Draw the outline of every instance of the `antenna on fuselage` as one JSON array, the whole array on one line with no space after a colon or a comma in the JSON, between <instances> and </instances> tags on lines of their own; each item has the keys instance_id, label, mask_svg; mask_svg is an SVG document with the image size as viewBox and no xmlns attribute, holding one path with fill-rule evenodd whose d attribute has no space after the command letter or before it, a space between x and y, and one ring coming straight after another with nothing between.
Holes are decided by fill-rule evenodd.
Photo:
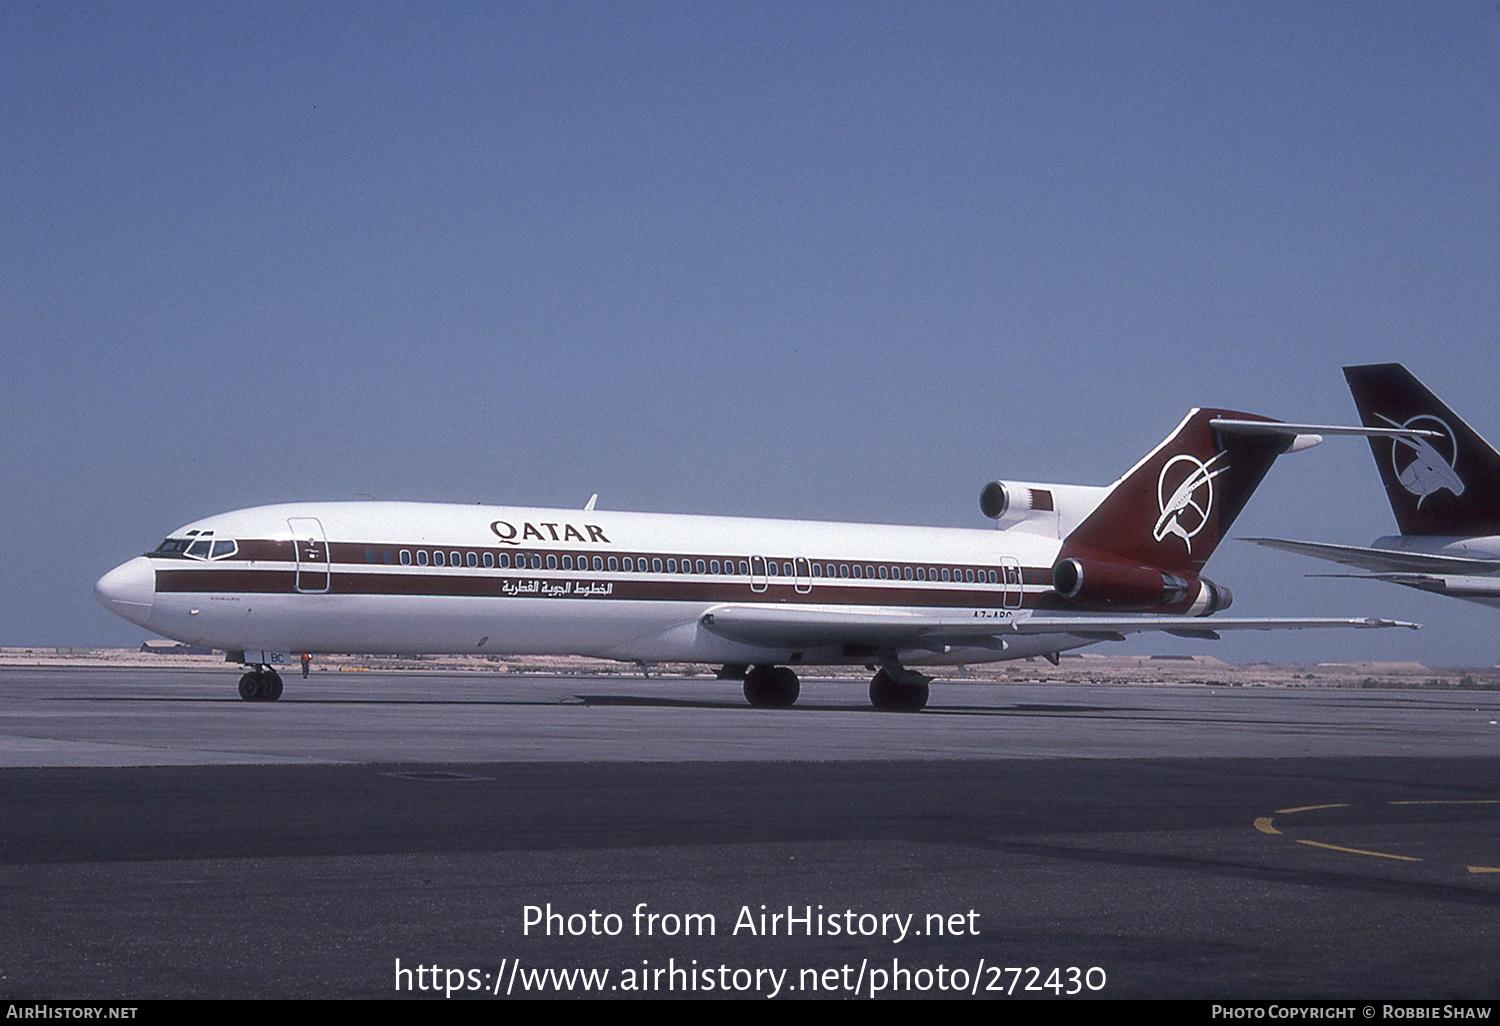
<instances>
[{"instance_id":1,"label":"antenna on fuselage","mask_svg":"<svg viewBox=\"0 0 1500 1026\"><path fill-rule=\"evenodd\" d=\"M584 507L584 511L593 511L599 497L598 493L594 493Z\"/></svg>"}]
</instances>

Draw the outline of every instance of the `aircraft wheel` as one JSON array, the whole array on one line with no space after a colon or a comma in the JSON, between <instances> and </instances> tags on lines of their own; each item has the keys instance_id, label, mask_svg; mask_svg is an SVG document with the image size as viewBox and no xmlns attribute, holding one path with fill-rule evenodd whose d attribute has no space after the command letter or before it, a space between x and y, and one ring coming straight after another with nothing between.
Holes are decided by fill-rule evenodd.
<instances>
[{"instance_id":1,"label":"aircraft wheel","mask_svg":"<svg viewBox=\"0 0 1500 1026\"><path fill-rule=\"evenodd\" d=\"M930 690L927 683L912 685L897 684L883 668L877 672L871 682L870 689L870 696L872 704L877 710L897 712L917 712L922 710L928 702Z\"/></svg>"},{"instance_id":2,"label":"aircraft wheel","mask_svg":"<svg viewBox=\"0 0 1500 1026\"><path fill-rule=\"evenodd\" d=\"M243 701L259 701L260 677L257 672L248 672L239 679L238 692Z\"/></svg>"},{"instance_id":3,"label":"aircraft wheel","mask_svg":"<svg viewBox=\"0 0 1500 1026\"><path fill-rule=\"evenodd\" d=\"M261 699L265 701L276 701L280 699L283 693L284 685L282 678L274 671L268 671Z\"/></svg>"},{"instance_id":4,"label":"aircraft wheel","mask_svg":"<svg viewBox=\"0 0 1500 1026\"><path fill-rule=\"evenodd\" d=\"M775 667L757 666L748 671L744 683L744 691L747 701L755 708L789 708L795 703L800 693L800 682L795 672L785 667Z\"/></svg>"}]
</instances>

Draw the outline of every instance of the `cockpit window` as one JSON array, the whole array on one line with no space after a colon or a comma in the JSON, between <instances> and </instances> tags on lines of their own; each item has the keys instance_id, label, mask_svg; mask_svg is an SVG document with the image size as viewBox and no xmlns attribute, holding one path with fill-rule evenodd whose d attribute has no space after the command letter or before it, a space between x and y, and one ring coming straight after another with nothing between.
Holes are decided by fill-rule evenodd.
<instances>
[{"instance_id":1,"label":"cockpit window","mask_svg":"<svg viewBox=\"0 0 1500 1026\"><path fill-rule=\"evenodd\" d=\"M209 532L204 532L196 537L170 538L165 539L158 548L148 555L159 558L190 558L208 560L229 558L237 553L237 542L227 539L214 539Z\"/></svg>"}]
</instances>

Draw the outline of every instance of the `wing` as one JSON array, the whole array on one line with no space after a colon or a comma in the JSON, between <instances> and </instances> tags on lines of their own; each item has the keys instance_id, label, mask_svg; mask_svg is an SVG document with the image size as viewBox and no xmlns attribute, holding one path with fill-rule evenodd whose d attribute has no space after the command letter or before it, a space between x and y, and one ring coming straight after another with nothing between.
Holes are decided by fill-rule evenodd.
<instances>
[{"instance_id":1,"label":"wing","mask_svg":"<svg viewBox=\"0 0 1500 1026\"><path fill-rule=\"evenodd\" d=\"M1453 574L1478 575L1500 571L1500 560L1465 557L1324 543L1262 538L1247 538L1242 540L1268 547L1323 559L1377 573Z\"/></svg>"},{"instance_id":2,"label":"wing","mask_svg":"<svg viewBox=\"0 0 1500 1026\"><path fill-rule=\"evenodd\" d=\"M1368 618L1238 618L1155 615L1037 615L1026 611L983 610L967 617L934 615L887 607L852 610L846 607L727 604L711 608L699 618L703 628L730 640L771 647L846 644L882 649L937 648L947 645L1002 648L1006 636L1064 634L1088 640L1119 640L1131 632L1162 631L1188 637L1215 638L1222 630L1277 630L1281 629L1419 627L1411 622Z\"/></svg>"},{"instance_id":3,"label":"wing","mask_svg":"<svg viewBox=\"0 0 1500 1026\"><path fill-rule=\"evenodd\" d=\"M1489 600L1500 599L1500 576L1438 575L1390 572L1365 574L1325 574L1308 576L1382 581L1433 593L1474 600Z\"/></svg>"}]
</instances>

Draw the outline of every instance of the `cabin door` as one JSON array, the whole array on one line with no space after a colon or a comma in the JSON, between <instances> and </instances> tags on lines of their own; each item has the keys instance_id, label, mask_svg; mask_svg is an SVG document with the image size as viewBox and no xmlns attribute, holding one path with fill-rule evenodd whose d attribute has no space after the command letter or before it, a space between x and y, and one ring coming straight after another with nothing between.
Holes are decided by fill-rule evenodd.
<instances>
[{"instance_id":1,"label":"cabin door","mask_svg":"<svg viewBox=\"0 0 1500 1026\"><path fill-rule=\"evenodd\" d=\"M808 594L812 589L812 574L810 560L805 557L796 557L794 561L795 591L800 594Z\"/></svg>"},{"instance_id":2,"label":"cabin door","mask_svg":"<svg viewBox=\"0 0 1500 1026\"><path fill-rule=\"evenodd\" d=\"M296 590L301 593L327 593L330 589L330 560L325 532L318 518L302 518L289 518L287 522L292 532L296 564Z\"/></svg>"},{"instance_id":3,"label":"cabin door","mask_svg":"<svg viewBox=\"0 0 1500 1026\"><path fill-rule=\"evenodd\" d=\"M1023 577L1021 568L1017 559L1013 557L1001 557L1000 563L1004 589L1004 608L1011 609L1017 609L1022 606L1023 598Z\"/></svg>"},{"instance_id":4,"label":"cabin door","mask_svg":"<svg viewBox=\"0 0 1500 1026\"><path fill-rule=\"evenodd\" d=\"M768 577L765 556L752 556L750 560L751 574L751 591L757 593L766 592L768 585Z\"/></svg>"}]
</instances>

